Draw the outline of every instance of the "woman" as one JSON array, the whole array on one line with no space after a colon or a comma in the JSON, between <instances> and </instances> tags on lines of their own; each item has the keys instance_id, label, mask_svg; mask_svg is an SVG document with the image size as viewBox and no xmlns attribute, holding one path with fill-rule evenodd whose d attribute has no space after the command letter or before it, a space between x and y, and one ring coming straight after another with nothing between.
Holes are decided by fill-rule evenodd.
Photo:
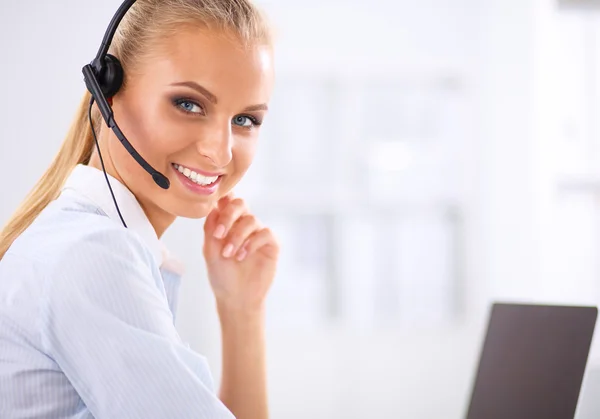
<instances>
[{"instance_id":1,"label":"woman","mask_svg":"<svg viewBox=\"0 0 600 419\"><path fill-rule=\"evenodd\" d=\"M231 195L232 188L239 182L253 160L260 125L265 117L273 85L273 61L269 29L261 14L246 0L140 0L126 13L109 51L121 61L125 76L123 87L110 100L116 121L130 142L151 165L169 178L170 188L160 189L103 122L95 105L91 117L101 153L97 152L88 112L90 94L84 96L73 125L55 160L0 235L0 418L232 418L267 418L264 337L264 300L274 276L279 249L273 234L250 213L242 200ZM217 397L206 361L181 341L174 326L180 268L161 246L160 237L177 217L205 218L203 255L217 304L222 331L223 367L221 388ZM119 209L114 205L107 179Z\"/></svg>"}]
</instances>

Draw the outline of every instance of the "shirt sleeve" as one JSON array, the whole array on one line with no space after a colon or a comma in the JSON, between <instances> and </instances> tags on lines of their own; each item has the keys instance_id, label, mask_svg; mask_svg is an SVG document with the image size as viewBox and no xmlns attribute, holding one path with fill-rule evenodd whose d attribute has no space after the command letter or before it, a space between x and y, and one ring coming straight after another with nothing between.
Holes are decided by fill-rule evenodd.
<instances>
[{"instance_id":1,"label":"shirt sleeve","mask_svg":"<svg viewBox=\"0 0 600 419\"><path fill-rule=\"evenodd\" d=\"M172 314L174 323L176 321L178 305L179 295L179 290L181 282L181 276L179 273L166 269L161 268L160 272L163 282L167 300L169 305L170 310Z\"/></svg>"},{"instance_id":2,"label":"shirt sleeve","mask_svg":"<svg viewBox=\"0 0 600 419\"><path fill-rule=\"evenodd\" d=\"M55 360L96 419L128 418L132 419L199 418L234 418L215 394L211 375L206 360L182 342L175 328L173 318L158 269L152 266L150 254L130 231L116 229L89 233L81 240L70 246L68 254L50 270L45 282L45 297L42 303L42 332L45 349Z\"/></svg>"}]
</instances>

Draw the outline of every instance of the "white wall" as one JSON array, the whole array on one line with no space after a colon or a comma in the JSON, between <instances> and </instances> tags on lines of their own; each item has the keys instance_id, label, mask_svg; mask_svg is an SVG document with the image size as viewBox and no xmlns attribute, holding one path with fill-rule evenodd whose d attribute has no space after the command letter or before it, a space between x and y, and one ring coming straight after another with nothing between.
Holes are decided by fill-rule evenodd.
<instances>
[{"instance_id":1,"label":"white wall","mask_svg":"<svg viewBox=\"0 0 600 419\"><path fill-rule=\"evenodd\" d=\"M296 1L262 1L281 30L277 68L282 76L336 74L346 77L448 71L464 75L472 102L473 133L458 150L464 167L462 189L467 219L466 242L466 314L463 322L448 327L419 330L352 330L329 326L300 332L278 328L269 331L269 369L273 418L461 418L466 406L489 301L496 299L571 301L584 302L598 301L597 283L589 267L574 271L582 281L570 283L568 258L557 259L565 248L556 244L553 178L555 156L546 143L555 131L549 121L560 111L548 105L553 99L553 86L562 81L558 73L548 71L558 59L552 49L556 23L550 1L540 0L380 1L367 3L355 1ZM53 158L84 90L80 68L93 58L106 25L120 2L115 0L99 2L77 0L13 2L2 0L0 7L0 49L3 53L0 78L5 81L0 102L0 166L3 174L10 174L10 184L5 182L0 200L0 222L5 221ZM188 272L182 291L178 327L183 337L209 358L218 380L220 359L217 321L201 258L202 225L199 221L179 220L164 239L186 263Z\"/></svg>"}]
</instances>

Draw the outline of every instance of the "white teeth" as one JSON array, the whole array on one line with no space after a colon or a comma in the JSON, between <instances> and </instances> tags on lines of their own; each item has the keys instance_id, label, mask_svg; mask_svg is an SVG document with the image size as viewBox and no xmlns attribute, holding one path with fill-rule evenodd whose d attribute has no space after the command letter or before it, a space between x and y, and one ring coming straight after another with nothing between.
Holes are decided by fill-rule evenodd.
<instances>
[{"instance_id":1,"label":"white teeth","mask_svg":"<svg viewBox=\"0 0 600 419\"><path fill-rule=\"evenodd\" d=\"M177 170L181 173L187 177L192 181L203 186L207 186L213 183L217 180L219 176L214 176L208 177L200 174L182 166L177 164L173 164L176 170Z\"/></svg>"}]
</instances>

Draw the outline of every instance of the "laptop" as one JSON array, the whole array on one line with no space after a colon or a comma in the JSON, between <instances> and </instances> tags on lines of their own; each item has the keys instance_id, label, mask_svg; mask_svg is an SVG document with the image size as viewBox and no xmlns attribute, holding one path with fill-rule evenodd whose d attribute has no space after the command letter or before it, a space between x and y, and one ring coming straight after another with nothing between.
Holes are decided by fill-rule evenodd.
<instances>
[{"instance_id":1,"label":"laptop","mask_svg":"<svg viewBox=\"0 0 600 419\"><path fill-rule=\"evenodd\" d=\"M486 334L471 394L466 419L574 419L597 316L597 307L587 307L495 303L492 307Z\"/></svg>"}]
</instances>

